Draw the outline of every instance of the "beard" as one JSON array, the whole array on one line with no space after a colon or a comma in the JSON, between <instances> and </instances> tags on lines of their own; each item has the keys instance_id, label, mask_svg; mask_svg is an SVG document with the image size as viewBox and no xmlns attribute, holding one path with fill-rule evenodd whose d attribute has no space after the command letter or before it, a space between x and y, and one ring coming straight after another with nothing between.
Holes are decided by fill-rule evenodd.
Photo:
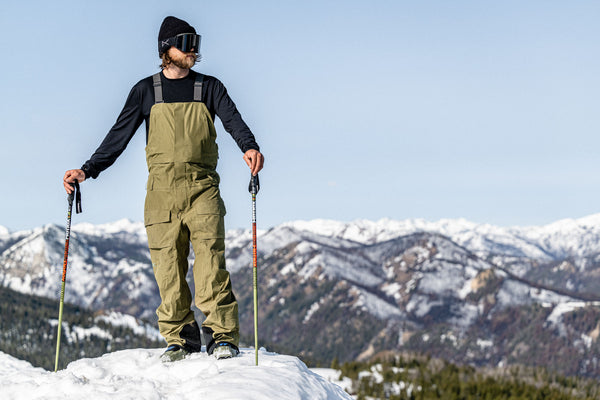
<instances>
[{"instance_id":1,"label":"beard","mask_svg":"<svg viewBox=\"0 0 600 400\"><path fill-rule=\"evenodd\" d=\"M185 69L191 69L196 63L198 58L198 54L190 52L188 53L183 53L184 55L178 57L178 56L174 57L170 57L172 64L180 68ZM191 54L194 57L190 57Z\"/></svg>"}]
</instances>

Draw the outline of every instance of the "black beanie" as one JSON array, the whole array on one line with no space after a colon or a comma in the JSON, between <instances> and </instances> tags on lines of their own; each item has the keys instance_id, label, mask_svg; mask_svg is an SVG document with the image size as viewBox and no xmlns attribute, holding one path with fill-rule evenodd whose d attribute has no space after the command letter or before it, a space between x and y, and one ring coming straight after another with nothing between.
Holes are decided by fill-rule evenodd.
<instances>
[{"instance_id":1,"label":"black beanie","mask_svg":"<svg viewBox=\"0 0 600 400\"><path fill-rule=\"evenodd\" d=\"M187 22L172 16L167 16L163 21L160 28L158 37L159 47L159 56L167 50L171 46L162 46L161 41L168 39L182 33L192 33L196 34L196 30L190 25Z\"/></svg>"}]
</instances>

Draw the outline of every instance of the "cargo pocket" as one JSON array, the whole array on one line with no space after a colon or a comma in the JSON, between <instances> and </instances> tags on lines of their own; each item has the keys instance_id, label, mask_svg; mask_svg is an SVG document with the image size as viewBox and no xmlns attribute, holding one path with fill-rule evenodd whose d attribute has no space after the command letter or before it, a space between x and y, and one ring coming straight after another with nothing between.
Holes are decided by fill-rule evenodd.
<instances>
[{"instance_id":1,"label":"cargo pocket","mask_svg":"<svg viewBox=\"0 0 600 400\"><path fill-rule=\"evenodd\" d=\"M193 236L198 239L208 239L225 238L224 217L219 214L200 214L196 213L192 219L193 227Z\"/></svg>"},{"instance_id":2,"label":"cargo pocket","mask_svg":"<svg viewBox=\"0 0 600 400\"><path fill-rule=\"evenodd\" d=\"M148 181L147 190L158 191L169 191L173 188L172 184L174 181L174 170L173 163L158 163L152 165L151 170Z\"/></svg>"},{"instance_id":3,"label":"cargo pocket","mask_svg":"<svg viewBox=\"0 0 600 400\"><path fill-rule=\"evenodd\" d=\"M201 188L193 199L192 209L195 214L217 214L223 216L226 214L226 210L225 205L220 195L220 191L218 186L215 182L214 178L209 178L204 180L205 186Z\"/></svg>"},{"instance_id":4,"label":"cargo pocket","mask_svg":"<svg viewBox=\"0 0 600 400\"><path fill-rule=\"evenodd\" d=\"M198 201L194 205L194 210L195 214L199 215L206 214L214 214L222 216L226 214L225 206L223 200L219 197L208 199L210 200Z\"/></svg>"},{"instance_id":5,"label":"cargo pocket","mask_svg":"<svg viewBox=\"0 0 600 400\"><path fill-rule=\"evenodd\" d=\"M150 249L157 249L169 246L169 242L168 232L170 228L171 214L169 210L145 210L144 221L148 238L148 244Z\"/></svg>"},{"instance_id":6,"label":"cargo pocket","mask_svg":"<svg viewBox=\"0 0 600 400\"><path fill-rule=\"evenodd\" d=\"M193 209L193 219L195 237L200 239L223 238L225 237L224 221L225 209L224 203L219 194L218 188L212 187L207 190L202 197L195 202Z\"/></svg>"}]
</instances>

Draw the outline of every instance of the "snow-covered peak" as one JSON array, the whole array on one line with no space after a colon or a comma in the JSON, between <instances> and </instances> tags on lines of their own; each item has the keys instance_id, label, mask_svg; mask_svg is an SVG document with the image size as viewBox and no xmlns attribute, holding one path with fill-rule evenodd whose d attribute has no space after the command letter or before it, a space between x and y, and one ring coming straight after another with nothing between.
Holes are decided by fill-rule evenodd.
<instances>
[{"instance_id":1,"label":"snow-covered peak","mask_svg":"<svg viewBox=\"0 0 600 400\"><path fill-rule=\"evenodd\" d=\"M595 214L579 219L564 219L544 226L506 227L475 223L464 219L443 219L433 222L422 219L411 219L403 220L381 219L377 221L359 220L344 222L320 219L308 221L293 221L279 225L297 231L302 231L367 244L371 244L418 232L425 232L441 234L474 252L480 254L491 253L542 259L547 259L573 256L582 257L600 252L600 214Z\"/></svg>"},{"instance_id":2,"label":"snow-covered peak","mask_svg":"<svg viewBox=\"0 0 600 400\"><path fill-rule=\"evenodd\" d=\"M282 224L281 226L286 226L298 230L308 231L317 234L345 239L366 244L380 242L416 232L433 232L451 236L478 229L485 233L497 229L490 225L481 225L462 219L445 219L435 222L430 222L422 219L393 220L388 218L375 221L360 219L349 222L343 222L321 219L306 221L295 221Z\"/></svg>"},{"instance_id":3,"label":"snow-covered peak","mask_svg":"<svg viewBox=\"0 0 600 400\"><path fill-rule=\"evenodd\" d=\"M146 234L143 222L135 222L128 219L122 219L114 222L96 225L89 223L79 223L72 226L72 231L97 236L102 236L120 233L124 233L145 236Z\"/></svg>"},{"instance_id":4,"label":"snow-covered peak","mask_svg":"<svg viewBox=\"0 0 600 400\"><path fill-rule=\"evenodd\" d=\"M9 236L10 232L6 227L0 225L0 238Z\"/></svg>"},{"instance_id":5,"label":"snow-covered peak","mask_svg":"<svg viewBox=\"0 0 600 400\"><path fill-rule=\"evenodd\" d=\"M186 359L172 363L160 363L159 357L163 349L134 349L110 353L98 358L86 358L70 363L64 371L49 372L0 352L0 383L4 398L17 399L62 399L73 398L90 400L103 399L207 399L215 400L236 399L258 400L337 399L353 399L342 388L329 382L324 378L311 371L296 357L281 355L260 350L259 355L259 365L255 366L254 349L242 349L240 356L227 360L217 360L203 352L190 355Z\"/></svg>"}]
</instances>

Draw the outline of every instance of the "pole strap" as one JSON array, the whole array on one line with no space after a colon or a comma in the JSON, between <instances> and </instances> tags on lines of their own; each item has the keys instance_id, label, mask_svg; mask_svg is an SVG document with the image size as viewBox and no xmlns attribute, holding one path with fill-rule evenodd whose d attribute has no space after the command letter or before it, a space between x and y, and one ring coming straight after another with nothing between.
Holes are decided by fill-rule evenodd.
<instances>
[{"instance_id":1,"label":"pole strap","mask_svg":"<svg viewBox=\"0 0 600 400\"><path fill-rule=\"evenodd\" d=\"M73 184L74 187L76 212L77 214L82 213L81 198L81 192L80 187L78 181L75 181ZM72 193L69 197L69 203L72 204L73 200L73 195Z\"/></svg>"}]
</instances>

